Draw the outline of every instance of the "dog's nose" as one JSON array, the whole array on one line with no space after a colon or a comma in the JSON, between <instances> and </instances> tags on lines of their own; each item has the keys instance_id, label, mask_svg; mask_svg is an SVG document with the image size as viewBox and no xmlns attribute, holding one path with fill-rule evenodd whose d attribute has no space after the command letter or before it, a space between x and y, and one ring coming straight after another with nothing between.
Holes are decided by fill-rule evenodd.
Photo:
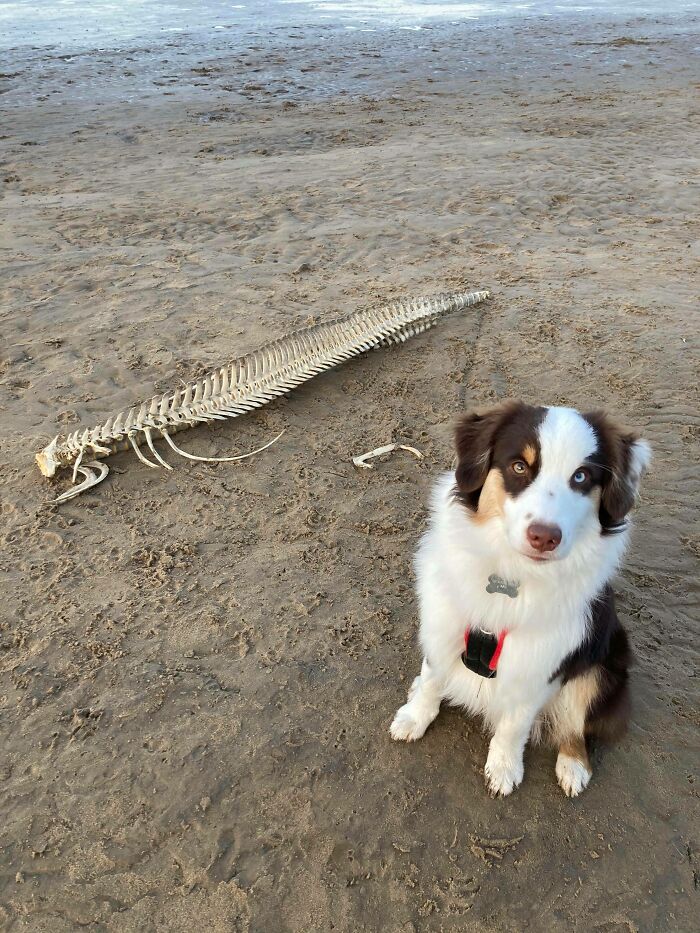
<instances>
[{"instance_id":1,"label":"dog's nose","mask_svg":"<svg viewBox=\"0 0 700 933\"><path fill-rule=\"evenodd\" d=\"M529 544L536 550L540 552L547 552L555 550L560 543L562 538L562 534L561 530L558 526L538 523L533 523L528 526L526 533Z\"/></svg>"}]
</instances>

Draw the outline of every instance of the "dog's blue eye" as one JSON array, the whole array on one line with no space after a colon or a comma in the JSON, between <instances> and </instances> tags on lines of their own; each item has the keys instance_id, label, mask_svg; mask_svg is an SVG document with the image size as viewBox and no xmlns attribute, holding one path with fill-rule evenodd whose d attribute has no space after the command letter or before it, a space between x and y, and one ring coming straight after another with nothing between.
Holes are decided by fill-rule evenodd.
<instances>
[{"instance_id":1,"label":"dog's blue eye","mask_svg":"<svg viewBox=\"0 0 700 933\"><path fill-rule=\"evenodd\" d=\"M574 473L573 478L574 483L578 484L582 484L587 480L588 476L588 472L585 470L579 470Z\"/></svg>"}]
</instances>

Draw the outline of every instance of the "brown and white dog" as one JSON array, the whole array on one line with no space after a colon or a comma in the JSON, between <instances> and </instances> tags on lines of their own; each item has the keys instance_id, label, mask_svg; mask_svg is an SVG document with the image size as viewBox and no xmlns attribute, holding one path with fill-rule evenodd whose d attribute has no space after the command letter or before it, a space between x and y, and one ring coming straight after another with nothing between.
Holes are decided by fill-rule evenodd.
<instances>
[{"instance_id":1,"label":"brown and white dog","mask_svg":"<svg viewBox=\"0 0 700 933\"><path fill-rule=\"evenodd\" d=\"M557 746L556 777L565 794L575 796L586 787L592 774L585 742L590 735L613 739L625 731L628 712L627 678L630 655L627 637L616 615L610 582L628 544L629 518L642 474L651 459L647 442L614 426L603 413L582 414L569 408L534 407L516 401L486 413L466 415L456 430L457 469L439 478L434 494L431 524L415 557L421 617L419 638L424 660L405 705L398 710L389 731L395 740L418 740L437 715L443 699L482 716L492 736L485 768L487 785L492 794L507 795L523 781L523 752L529 737L545 737Z\"/></svg>"}]
</instances>

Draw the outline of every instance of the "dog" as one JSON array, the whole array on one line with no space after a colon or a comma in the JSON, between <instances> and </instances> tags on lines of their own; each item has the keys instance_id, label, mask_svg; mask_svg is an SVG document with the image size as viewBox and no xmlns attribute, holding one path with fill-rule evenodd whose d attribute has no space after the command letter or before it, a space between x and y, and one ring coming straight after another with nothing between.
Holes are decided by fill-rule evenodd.
<instances>
[{"instance_id":1,"label":"dog","mask_svg":"<svg viewBox=\"0 0 700 933\"><path fill-rule=\"evenodd\" d=\"M414 741L422 737L444 700L481 716L491 736L485 768L486 785L493 796L508 796L524 779L524 749L529 738L547 740L558 749L555 776L567 796L576 797L588 784L592 774L587 748L588 738L616 739L625 733L629 712L628 673L632 655L626 633L617 617L610 581L627 548L630 527L629 514L652 454L648 442L620 429L602 412L582 414L570 408L533 406L514 401L484 413L464 415L456 429L456 470L439 478L434 491L430 526L421 543L415 561L420 612L419 640L423 656L421 671L389 729L394 740Z\"/></svg>"}]
</instances>

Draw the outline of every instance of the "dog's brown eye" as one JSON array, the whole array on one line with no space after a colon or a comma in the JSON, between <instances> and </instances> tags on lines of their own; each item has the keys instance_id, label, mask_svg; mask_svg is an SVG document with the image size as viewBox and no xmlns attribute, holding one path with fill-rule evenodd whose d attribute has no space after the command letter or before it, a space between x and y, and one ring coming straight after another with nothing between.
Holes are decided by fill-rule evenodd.
<instances>
[{"instance_id":1,"label":"dog's brown eye","mask_svg":"<svg viewBox=\"0 0 700 933\"><path fill-rule=\"evenodd\" d=\"M513 472L519 475L524 475L527 471L527 466L523 460L517 460L512 463L512 468Z\"/></svg>"}]
</instances>

